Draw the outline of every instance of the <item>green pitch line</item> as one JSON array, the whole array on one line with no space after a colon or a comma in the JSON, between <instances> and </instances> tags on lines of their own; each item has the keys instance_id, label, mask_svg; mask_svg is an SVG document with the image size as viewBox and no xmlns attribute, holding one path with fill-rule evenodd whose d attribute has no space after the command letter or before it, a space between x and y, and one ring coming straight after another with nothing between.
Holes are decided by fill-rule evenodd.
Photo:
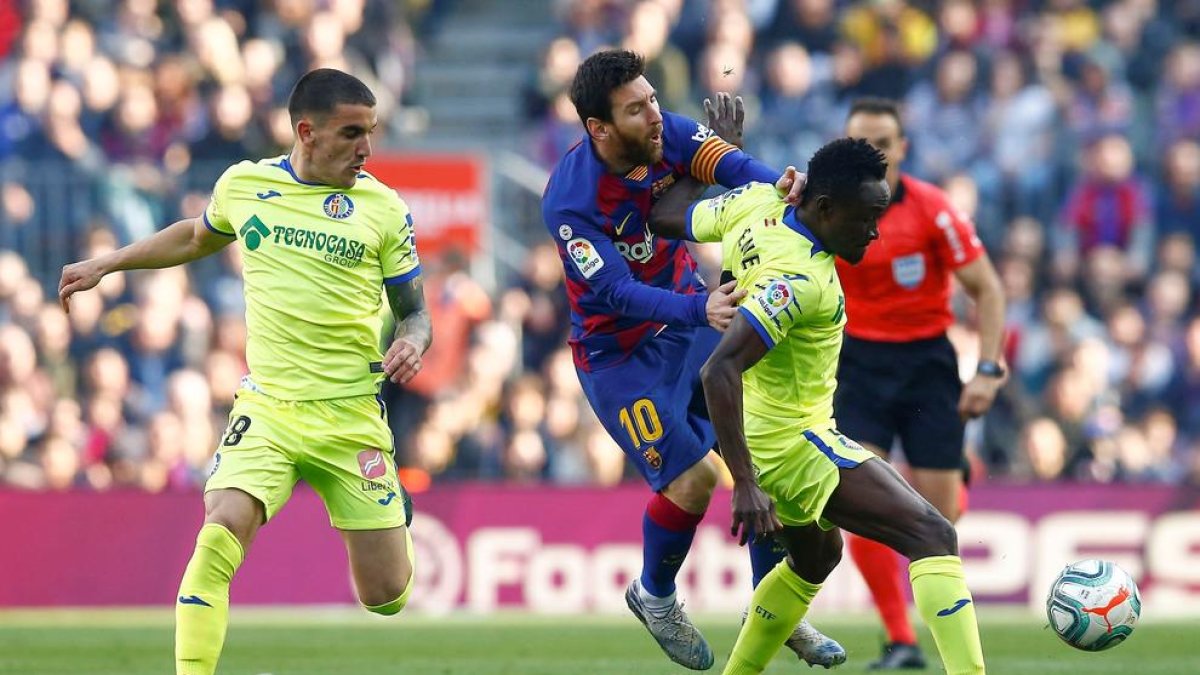
<instances>
[{"instance_id":1,"label":"green pitch line","mask_svg":"<svg viewBox=\"0 0 1200 675\"><path fill-rule=\"evenodd\" d=\"M419 675L678 675L687 672L669 663L632 617L531 617L523 615L379 618L351 609L303 608L252 610L235 608L220 673L231 675L347 675L365 673ZM165 610L54 611L0 611L0 673L28 675L159 675L172 672L172 614ZM1062 645L1037 617L1026 613L984 610L982 632L990 674L1195 675L1200 652L1195 641L1196 622L1151 622L1141 626L1128 642L1107 653L1086 654ZM851 659L838 673L864 673L866 664L878 654L881 631L869 617L817 617L817 625L843 642ZM737 624L727 616L696 616L718 655L717 674L736 636ZM812 672L782 652L767 672L776 675ZM921 636L929 657L934 654L928 632Z\"/></svg>"}]
</instances>

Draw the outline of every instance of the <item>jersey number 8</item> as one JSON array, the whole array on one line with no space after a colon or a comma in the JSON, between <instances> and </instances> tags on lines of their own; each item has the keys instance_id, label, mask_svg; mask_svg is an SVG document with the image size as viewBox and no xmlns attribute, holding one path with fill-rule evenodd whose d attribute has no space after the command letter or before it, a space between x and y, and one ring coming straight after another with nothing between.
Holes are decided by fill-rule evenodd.
<instances>
[{"instance_id":1,"label":"jersey number 8","mask_svg":"<svg viewBox=\"0 0 1200 675\"><path fill-rule=\"evenodd\" d=\"M235 446L241 442L244 433L250 428L251 420L249 417L243 415L238 417L230 424L223 442L222 446Z\"/></svg>"}]
</instances>

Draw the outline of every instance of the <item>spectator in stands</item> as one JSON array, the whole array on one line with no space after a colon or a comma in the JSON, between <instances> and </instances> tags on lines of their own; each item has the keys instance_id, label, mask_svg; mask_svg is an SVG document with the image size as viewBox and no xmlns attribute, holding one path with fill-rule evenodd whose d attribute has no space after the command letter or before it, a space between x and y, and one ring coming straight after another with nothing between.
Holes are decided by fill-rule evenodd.
<instances>
[{"instance_id":1,"label":"spectator in stands","mask_svg":"<svg viewBox=\"0 0 1200 675\"><path fill-rule=\"evenodd\" d=\"M1184 272L1167 268L1159 271L1152 276L1146 287L1144 309L1146 317L1148 338L1168 346L1176 345L1182 340L1185 321L1188 309L1192 306L1192 290L1189 279Z\"/></svg>"},{"instance_id":2,"label":"spectator in stands","mask_svg":"<svg viewBox=\"0 0 1200 675\"><path fill-rule=\"evenodd\" d=\"M1057 113L1053 96L1046 87L1029 81L1025 64L1018 54L1006 51L997 53L992 60L990 89L983 124L981 148L986 153L974 167L984 201L1008 203L1005 213L1030 216L1046 221L1054 216L1056 169L1054 133Z\"/></svg>"},{"instance_id":3,"label":"spectator in stands","mask_svg":"<svg viewBox=\"0 0 1200 675\"><path fill-rule=\"evenodd\" d=\"M248 91L240 85L227 85L218 89L209 99L207 133L188 146L188 150L191 160L192 183L196 185L212 185L225 168L238 161L260 156L267 148L267 144L261 136L261 130L252 126L253 101Z\"/></svg>"},{"instance_id":4,"label":"spectator in stands","mask_svg":"<svg viewBox=\"0 0 1200 675\"><path fill-rule=\"evenodd\" d=\"M786 41L796 41L810 52L815 54L828 55L833 51L839 37L835 0L779 0L778 9L770 26L765 32L765 37L770 45Z\"/></svg>"},{"instance_id":5,"label":"spectator in stands","mask_svg":"<svg viewBox=\"0 0 1200 675\"><path fill-rule=\"evenodd\" d=\"M907 99L908 132L915 154L914 173L928 180L939 182L950 176L957 169L970 166L979 158L981 138L975 131L984 112L984 106L976 91L978 67L976 56L966 51L954 51L944 55L937 63L935 81L918 84Z\"/></svg>"},{"instance_id":6,"label":"spectator in stands","mask_svg":"<svg viewBox=\"0 0 1200 675\"><path fill-rule=\"evenodd\" d=\"M24 155L24 143L39 130L43 113L47 105L51 86L49 64L30 58L23 58L16 66L13 87L13 98L0 108L0 160L19 154Z\"/></svg>"},{"instance_id":7,"label":"spectator in stands","mask_svg":"<svg viewBox=\"0 0 1200 675\"><path fill-rule=\"evenodd\" d=\"M810 157L830 136L840 132L832 124L844 117L827 82L818 81L813 61L806 49L799 42L781 42L766 55L762 96L762 110L755 125L755 132L748 142L755 150L755 155L770 165L786 166L798 157Z\"/></svg>"},{"instance_id":8,"label":"spectator in stands","mask_svg":"<svg viewBox=\"0 0 1200 675\"><path fill-rule=\"evenodd\" d=\"M1042 417L1034 420L1025 427L1021 440L1021 449L1023 460L1015 475L1047 482L1058 480L1065 468L1067 445L1066 438L1061 428L1053 419Z\"/></svg>"},{"instance_id":9,"label":"spectator in stands","mask_svg":"<svg viewBox=\"0 0 1200 675\"><path fill-rule=\"evenodd\" d=\"M546 361L565 340L569 323L569 307L565 296L561 266L555 247L549 243L539 243L534 245L525 261L523 272L515 287L506 292L502 300L503 312L507 319L521 326L521 352L522 364L526 370L537 371L542 369Z\"/></svg>"},{"instance_id":10,"label":"spectator in stands","mask_svg":"<svg viewBox=\"0 0 1200 675\"><path fill-rule=\"evenodd\" d=\"M1066 111L1067 127L1073 132L1075 142L1080 145L1105 134L1128 134L1133 125L1135 108L1133 95L1126 82L1113 71L1114 66L1091 56L1077 57L1079 71L1077 87L1070 96Z\"/></svg>"},{"instance_id":11,"label":"spectator in stands","mask_svg":"<svg viewBox=\"0 0 1200 675\"><path fill-rule=\"evenodd\" d=\"M1104 248L1115 249L1122 256L1123 268L1117 272L1121 278L1130 279L1145 274L1153 252L1154 232L1150 219L1150 196L1141 177L1135 173L1133 153L1128 140L1120 134L1107 134L1094 141L1088 149L1083 175L1071 191L1065 206L1056 244L1057 253L1069 269L1077 260L1090 257Z\"/></svg>"},{"instance_id":12,"label":"spectator in stands","mask_svg":"<svg viewBox=\"0 0 1200 675\"><path fill-rule=\"evenodd\" d=\"M1165 77L1159 89L1156 104L1155 128L1159 150L1164 150L1173 143L1181 139L1195 139L1200 132L1200 44L1188 42L1177 45L1168 57Z\"/></svg>"},{"instance_id":13,"label":"spectator in stands","mask_svg":"<svg viewBox=\"0 0 1200 675\"><path fill-rule=\"evenodd\" d=\"M693 104L690 87L691 78L689 61L682 51L668 41L670 28L668 10L658 0L642 0L634 4L629 14L627 35L623 43L623 47L642 55L646 62L646 78L657 85L656 93L661 106L674 111ZM573 68L567 80L575 74Z\"/></svg>"},{"instance_id":14,"label":"spectator in stands","mask_svg":"<svg viewBox=\"0 0 1200 675\"><path fill-rule=\"evenodd\" d=\"M1200 144L1191 139L1180 139L1167 148L1163 161L1162 189L1156 200L1155 220L1158 231L1163 234L1185 233L1195 240L1200 234Z\"/></svg>"}]
</instances>

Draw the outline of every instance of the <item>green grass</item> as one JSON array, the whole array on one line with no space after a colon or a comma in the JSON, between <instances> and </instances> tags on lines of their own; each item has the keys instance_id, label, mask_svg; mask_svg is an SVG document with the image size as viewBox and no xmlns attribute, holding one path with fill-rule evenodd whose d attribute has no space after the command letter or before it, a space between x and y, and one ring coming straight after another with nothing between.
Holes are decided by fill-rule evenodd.
<instances>
[{"instance_id":1,"label":"green grass","mask_svg":"<svg viewBox=\"0 0 1200 675\"><path fill-rule=\"evenodd\" d=\"M690 672L669 663L631 616L541 618L507 614L489 618L412 616L388 620L349 610L297 608L286 610L235 610L219 673L230 675L345 675L399 673L406 675L675 675ZM154 610L90 611L0 611L0 672L27 675L159 675L173 673L171 612ZM1200 642L1196 642L1196 623L1147 622L1124 645L1100 654L1079 653L1062 644L1035 616L984 609L982 630L990 675L1072 673L1085 674L1190 675L1200 672ZM861 673L878 652L880 631L870 618L820 618L819 626L842 641L851 659L838 673ZM717 674L735 639L737 626L730 617L700 616L697 620L718 653ZM774 674L809 672L788 653L781 654L767 672ZM921 636L929 656L934 655L928 633Z\"/></svg>"}]
</instances>

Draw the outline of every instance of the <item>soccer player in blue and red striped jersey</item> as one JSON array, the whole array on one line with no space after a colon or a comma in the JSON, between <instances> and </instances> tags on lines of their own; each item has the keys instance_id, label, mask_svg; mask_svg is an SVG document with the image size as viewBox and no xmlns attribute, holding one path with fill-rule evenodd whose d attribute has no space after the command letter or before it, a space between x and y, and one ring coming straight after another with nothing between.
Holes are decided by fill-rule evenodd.
<instances>
[{"instance_id":1,"label":"soccer player in blue and red striped jersey","mask_svg":"<svg viewBox=\"0 0 1200 675\"><path fill-rule=\"evenodd\" d=\"M714 664L711 649L683 612L675 596L675 580L718 479L716 469L706 459L715 442L699 381L699 372L744 295L728 284L709 294L685 243L656 237L646 226L653 202L678 179L689 175L703 183L736 187L753 181L775 183L781 173L751 158L705 125L660 109L640 56L626 50L607 50L589 57L579 68L569 93L588 134L558 162L542 200L543 219L563 258L572 323L569 341L583 389L596 415L654 491L643 520L644 568L626 592L627 603L672 660L692 669L705 670ZM846 659L840 646L803 622L787 644L809 664L834 665ZM715 112L707 105L711 124L740 143L742 110L722 94ZM783 550L764 540L750 550L756 581L782 560Z\"/></svg>"}]
</instances>

